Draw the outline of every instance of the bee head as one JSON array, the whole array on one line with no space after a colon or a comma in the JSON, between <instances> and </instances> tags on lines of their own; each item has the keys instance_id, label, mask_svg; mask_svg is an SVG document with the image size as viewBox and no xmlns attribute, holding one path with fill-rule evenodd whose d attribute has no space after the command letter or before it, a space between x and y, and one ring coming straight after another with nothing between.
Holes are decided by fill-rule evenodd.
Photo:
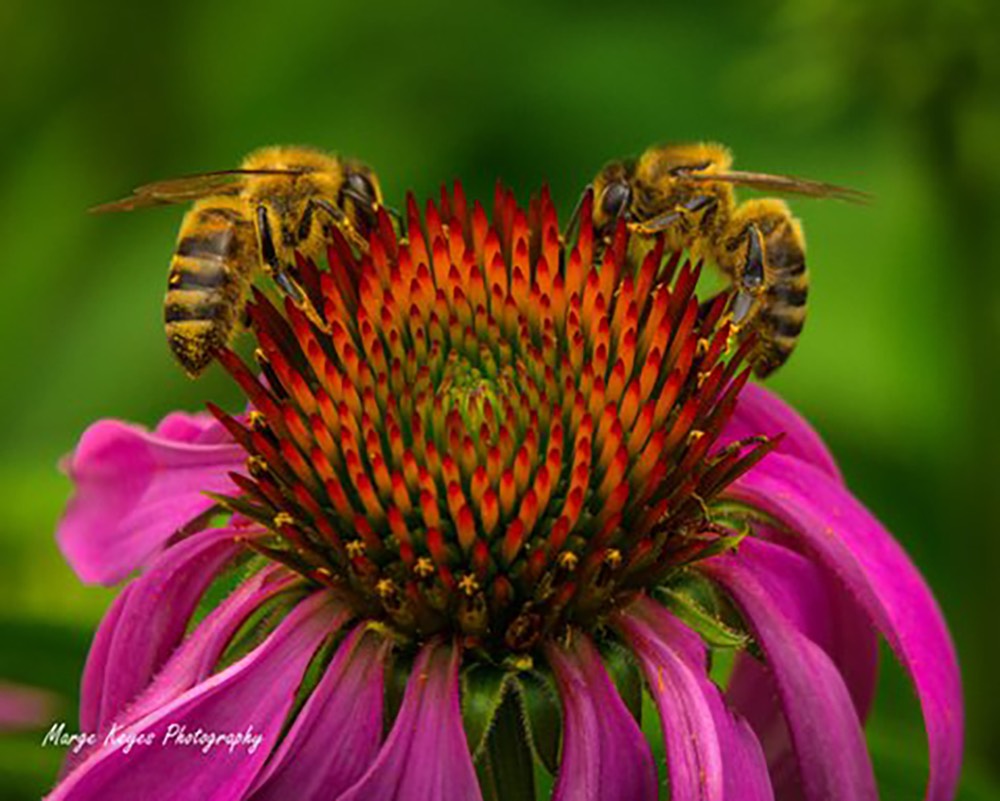
<instances>
[{"instance_id":1,"label":"bee head","mask_svg":"<svg viewBox=\"0 0 1000 801\"><path fill-rule=\"evenodd\" d=\"M629 219L633 199L632 172L628 162L618 161L609 164L600 172L593 182L593 222L596 234L601 238L612 231L619 218Z\"/></svg>"}]
</instances>

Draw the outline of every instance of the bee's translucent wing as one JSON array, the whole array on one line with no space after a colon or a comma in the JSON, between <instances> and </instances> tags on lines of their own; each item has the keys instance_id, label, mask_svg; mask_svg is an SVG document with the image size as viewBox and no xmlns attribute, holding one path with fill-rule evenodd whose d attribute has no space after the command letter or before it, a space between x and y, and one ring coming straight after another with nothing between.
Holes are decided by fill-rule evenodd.
<instances>
[{"instance_id":1,"label":"bee's translucent wing","mask_svg":"<svg viewBox=\"0 0 1000 801\"><path fill-rule=\"evenodd\" d=\"M856 203L869 203L873 199L871 195L862 191L837 185L789 176L743 171L728 171L716 173L685 172L684 177L690 180L709 182L720 181L764 191L802 195L821 198L831 198Z\"/></svg>"},{"instance_id":2,"label":"bee's translucent wing","mask_svg":"<svg viewBox=\"0 0 1000 801\"><path fill-rule=\"evenodd\" d=\"M159 205L188 202L212 195L238 193L241 187L241 178L250 175L297 175L309 170L292 170L270 169L254 170L233 169L186 176L156 182L140 186L129 197L92 207L89 212L99 213L127 211Z\"/></svg>"}]
</instances>

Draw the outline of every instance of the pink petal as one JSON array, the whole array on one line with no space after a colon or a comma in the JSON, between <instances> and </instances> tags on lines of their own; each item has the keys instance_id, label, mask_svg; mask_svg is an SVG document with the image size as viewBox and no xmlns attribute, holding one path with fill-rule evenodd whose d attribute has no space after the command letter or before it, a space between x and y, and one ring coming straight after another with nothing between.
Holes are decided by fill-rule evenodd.
<instances>
[{"instance_id":1,"label":"pink petal","mask_svg":"<svg viewBox=\"0 0 1000 801\"><path fill-rule=\"evenodd\" d=\"M825 567L778 543L748 537L740 548L742 563L751 568L760 582L798 629L826 651L842 675L854 701L859 716L863 721L869 712L876 688L878 655L878 636L868 616L853 597L844 591L843 585Z\"/></svg>"},{"instance_id":2,"label":"pink petal","mask_svg":"<svg viewBox=\"0 0 1000 801\"><path fill-rule=\"evenodd\" d=\"M623 629L642 665L648 684L661 712L673 799L723 798L727 801L772 801L774 797L762 748L753 731L746 722L727 709L719 689L707 676L707 651L701 639L656 602L641 597L618 617L618 625ZM671 759L681 763L671 767Z\"/></svg>"},{"instance_id":3,"label":"pink petal","mask_svg":"<svg viewBox=\"0 0 1000 801\"><path fill-rule=\"evenodd\" d=\"M170 415L153 434L139 427L111 420L97 422L84 433L76 449L63 465L77 488L58 527L57 537L62 553L81 579L88 583L114 584L148 561L181 529L215 504L204 492L229 492L234 489L227 472L241 469L246 455L239 446L224 437L222 426L185 415Z\"/></svg>"},{"instance_id":4,"label":"pink petal","mask_svg":"<svg viewBox=\"0 0 1000 801\"><path fill-rule=\"evenodd\" d=\"M81 715L94 730L101 730L113 722L125 706L143 691L183 638L191 615L205 590L226 563L243 549L242 541L232 529L202 531L179 543L156 560L147 572L132 582L101 624L85 669L81 694Z\"/></svg>"},{"instance_id":5,"label":"pink petal","mask_svg":"<svg viewBox=\"0 0 1000 801\"><path fill-rule=\"evenodd\" d=\"M135 585L128 585L107 614L92 645L84 675L80 717L82 731L95 732L102 738L113 725L121 727L155 711L210 675L235 632L262 603L277 594L288 589L298 579L281 567L271 567L254 574L218 606L188 635L151 682L131 704L121 706L114 719L99 719L108 656L126 598ZM66 757L64 772L78 764L96 748L96 744L71 751Z\"/></svg>"},{"instance_id":6,"label":"pink petal","mask_svg":"<svg viewBox=\"0 0 1000 801\"><path fill-rule=\"evenodd\" d=\"M654 601L641 597L615 620L636 655L659 711L664 738L671 797L675 801L722 801L724 794L723 756L709 698L720 693L707 677L707 655L699 638Z\"/></svg>"},{"instance_id":7,"label":"pink petal","mask_svg":"<svg viewBox=\"0 0 1000 801\"><path fill-rule=\"evenodd\" d=\"M339 801L481 801L482 797L462 723L459 693L459 669L462 652L456 645L431 642L422 648L413 667L401 707L391 731L377 758L362 778L343 794L335 798Z\"/></svg>"},{"instance_id":8,"label":"pink petal","mask_svg":"<svg viewBox=\"0 0 1000 801\"><path fill-rule=\"evenodd\" d=\"M104 682L116 630L123 611L126 608L134 583L125 586L105 613L93 638L81 680L80 708L79 713L81 730L90 732L97 731L101 718L101 708L104 691Z\"/></svg>"},{"instance_id":9,"label":"pink petal","mask_svg":"<svg viewBox=\"0 0 1000 801\"><path fill-rule=\"evenodd\" d=\"M204 444L232 444L232 438L223 426L210 414L206 412L188 413L179 411L170 413L161 420L154 430L154 434L163 439L189 443Z\"/></svg>"},{"instance_id":10,"label":"pink petal","mask_svg":"<svg viewBox=\"0 0 1000 801\"><path fill-rule=\"evenodd\" d=\"M930 764L927 800L942 801L952 798L961 768L963 736L963 710L960 678L955 651L941 613L925 582L899 545L852 495L820 470L789 457L773 453L729 491L731 495L771 513L801 535L806 546L841 579L884 636L912 678L921 704L928 733Z\"/></svg>"},{"instance_id":11,"label":"pink petal","mask_svg":"<svg viewBox=\"0 0 1000 801\"><path fill-rule=\"evenodd\" d=\"M760 386L750 383L740 393L735 411L719 438L720 445L749 437L761 435L774 436L784 432L785 436L775 452L786 454L810 463L838 481L842 481L840 472L832 456L819 436L799 414L775 394Z\"/></svg>"},{"instance_id":12,"label":"pink petal","mask_svg":"<svg viewBox=\"0 0 1000 801\"><path fill-rule=\"evenodd\" d=\"M726 589L743 612L767 658L790 731L802 782L802 790L807 801L824 801L835 798L844 801L877 801L878 793L860 722L849 694L839 673L825 652L804 635L781 611L777 602L738 556L723 556L705 563L702 569Z\"/></svg>"},{"instance_id":13,"label":"pink petal","mask_svg":"<svg viewBox=\"0 0 1000 801\"><path fill-rule=\"evenodd\" d=\"M114 724L126 725L154 712L211 675L236 632L265 602L295 586L301 586L300 577L281 566L270 566L245 580L240 586L197 625L176 649L145 690L116 717ZM349 614L344 611L329 621L331 630L338 630Z\"/></svg>"},{"instance_id":14,"label":"pink petal","mask_svg":"<svg viewBox=\"0 0 1000 801\"><path fill-rule=\"evenodd\" d=\"M209 801L234 801L245 798L248 787L274 747L308 663L330 631L329 624L337 609L325 593L319 593L298 605L264 643L235 664L203 682L156 711L114 734L120 737L143 734L152 740L149 744L135 744L126 754L123 739L103 746L82 763L48 796L49 801ZM177 726L189 733L242 735L247 741L241 745L217 743L205 754L198 745L181 745L176 738ZM261 738L255 748L251 739L258 734Z\"/></svg>"},{"instance_id":15,"label":"pink petal","mask_svg":"<svg viewBox=\"0 0 1000 801\"><path fill-rule=\"evenodd\" d=\"M754 733L762 749L776 797L783 799L801 798L802 781L799 772L795 753L774 677L769 668L745 652L737 655L726 693L727 702L747 723Z\"/></svg>"},{"instance_id":16,"label":"pink petal","mask_svg":"<svg viewBox=\"0 0 1000 801\"><path fill-rule=\"evenodd\" d=\"M716 731L724 758L724 798L728 801L773 801L775 795L768 773L768 766L760 744L754 732L745 720L733 714L724 704L720 694L707 695L715 719Z\"/></svg>"},{"instance_id":17,"label":"pink petal","mask_svg":"<svg viewBox=\"0 0 1000 801\"><path fill-rule=\"evenodd\" d=\"M553 644L546 647L546 655L555 675L563 708L563 744L560 768L552 801L656 801L658 796L656 767L647 741L609 678L596 648L586 635L575 631L568 648Z\"/></svg>"},{"instance_id":18,"label":"pink petal","mask_svg":"<svg viewBox=\"0 0 1000 801\"><path fill-rule=\"evenodd\" d=\"M878 659L878 637L867 614L844 589L840 581L822 566L772 540L746 539L740 549L740 559L749 567L796 627L818 645L831 657L850 692L860 720L867 718L875 691ZM770 671L749 654L738 654L728 686L727 698L732 707L747 719L764 747L776 791L780 798L801 784L791 739L778 698L778 691Z\"/></svg>"},{"instance_id":19,"label":"pink petal","mask_svg":"<svg viewBox=\"0 0 1000 801\"><path fill-rule=\"evenodd\" d=\"M303 801L324 801L335 797L359 779L376 759L382 739L383 717L383 673L389 644L361 624L348 635L265 770L255 782L251 801L282 801L293 798Z\"/></svg>"}]
</instances>

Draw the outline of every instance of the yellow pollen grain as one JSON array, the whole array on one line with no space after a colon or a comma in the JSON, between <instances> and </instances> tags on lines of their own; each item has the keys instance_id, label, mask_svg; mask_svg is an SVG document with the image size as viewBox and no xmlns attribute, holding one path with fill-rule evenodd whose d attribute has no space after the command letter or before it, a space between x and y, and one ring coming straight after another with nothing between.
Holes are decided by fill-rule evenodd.
<instances>
[{"instance_id":1,"label":"yellow pollen grain","mask_svg":"<svg viewBox=\"0 0 1000 801\"><path fill-rule=\"evenodd\" d=\"M295 521L293 517L288 512L278 512L273 519L273 525L277 528L288 525L293 525Z\"/></svg>"},{"instance_id":2,"label":"yellow pollen grain","mask_svg":"<svg viewBox=\"0 0 1000 801\"><path fill-rule=\"evenodd\" d=\"M571 572L576 569L579 559L575 553L571 552L565 552L560 554L557 560L558 565L566 571Z\"/></svg>"},{"instance_id":3,"label":"yellow pollen grain","mask_svg":"<svg viewBox=\"0 0 1000 801\"><path fill-rule=\"evenodd\" d=\"M395 595L396 589L394 583L389 579L381 579L376 584L375 589L381 598L389 598Z\"/></svg>"},{"instance_id":4,"label":"yellow pollen grain","mask_svg":"<svg viewBox=\"0 0 1000 801\"><path fill-rule=\"evenodd\" d=\"M700 430L692 430L689 434L687 438L687 444L690 445L694 444L704 436L704 432Z\"/></svg>"},{"instance_id":5,"label":"yellow pollen grain","mask_svg":"<svg viewBox=\"0 0 1000 801\"><path fill-rule=\"evenodd\" d=\"M251 429L259 431L266 427L267 423L266 417L260 412L255 410L250 412L248 418L248 422Z\"/></svg>"},{"instance_id":6,"label":"yellow pollen grain","mask_svg":"<svg viewBox=\"0 0 1000 801\"><path fill-rule=\"evenodd\" d=\"M427 578L435 573L435 569L433 563L428 557L419 557L412 571L420 578Z\"/></svg>"},{"instance_id":7,"label":"yellow pollen grain","mask_svg":"<svg viewBox=\"0 0 1000 801\"><path fill-rule=\"evenodd\" d=\"M622 562L622 553L617 549L610 549L606 554L604 558L604 562L613 569L619 568Z\"/></svg>"},{"instance_id":8,"label":"yellow pollen grain","mask_svg":"<svg viewBox=\"0 0 1000 801\"><path fill-rule=\"evenodd\" d=\"M466 596L471 597L481 588L476 578L471 574L466 574L459 580L458 585L459 588Z\"/></svg>"},{"instance_id":9,"label":"yellow pollen grain","mask_svg":"<svg viewBox=\"0 0 1000 801\"><path fill-rule=\"evenodd\" d=\"M357 558L364 555L366 549L362 540L354 540L346 544L347 554L352 558Z\"/></svg>"},{"instance_id":10,"label":"yellow pollen grain","mask_svg":"<svg viewBox=\"0 0 1000 801\"><path fill-rule=\"evenodd\" d=\"M249 470L252 471L266 472L268 469L268 464L262 457L256 456L250 456L247 460L247 465Z\"/></svg>"}]
</instances>

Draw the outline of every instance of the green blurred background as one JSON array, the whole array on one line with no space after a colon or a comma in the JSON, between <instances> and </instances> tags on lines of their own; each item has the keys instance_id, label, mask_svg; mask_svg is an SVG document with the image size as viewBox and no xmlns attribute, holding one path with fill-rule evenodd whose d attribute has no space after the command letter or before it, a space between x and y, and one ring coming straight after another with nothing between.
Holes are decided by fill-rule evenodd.
<instances>
[{"instance_id":1,"label":"green blurred background","mask_svg":"<svg viewBox=\"0 0 1000 801\"><path fill-rule=\"evenodd\" d=\"M57 699L51 719L74 721L78 678L90 637L112 592L78 585L56 550L51 533L70 488L55 466L89 422L108 415L152 424L168 411L237 397L219 371L193 384L171 363L160 324L167 265L182 209L92 218L83 210L152 179L235 165L248 150L271 143L307 143L362 157L378 167L389 201L399 202L408 187L422 197L457 175L473 196L488 198L499 175L524 199L546 180L565 214L602 162L662 140L715 139L731 145L744 168L790 173L857 186L878 196L871 208L805 200L793 203L808 232L813 280L810 319L797 354L771 385L803 410L832 445L853 488L903 542L934 587L958 643L967 689L968 743L963 799L999 798L1000 700L992 677L999 658L994 614L1000 546L991 512L997 496L1000 390L996 360L1000 314L998 246L990 225L1000 218L1000 22L996 0L869 0L691 4L507 2L450 7L432 0L410 5L293 0L195 0L148 5L119 0L5 0L0 6L0 198L2 390L0 394L0 677L50 689ZM919 798L925 755L917 705L899 669L888 659L870 735L887 798ZM52 782L60 755L32 732L0 738L0 799L34 798Z\"/></svg>"}]
</instances>

